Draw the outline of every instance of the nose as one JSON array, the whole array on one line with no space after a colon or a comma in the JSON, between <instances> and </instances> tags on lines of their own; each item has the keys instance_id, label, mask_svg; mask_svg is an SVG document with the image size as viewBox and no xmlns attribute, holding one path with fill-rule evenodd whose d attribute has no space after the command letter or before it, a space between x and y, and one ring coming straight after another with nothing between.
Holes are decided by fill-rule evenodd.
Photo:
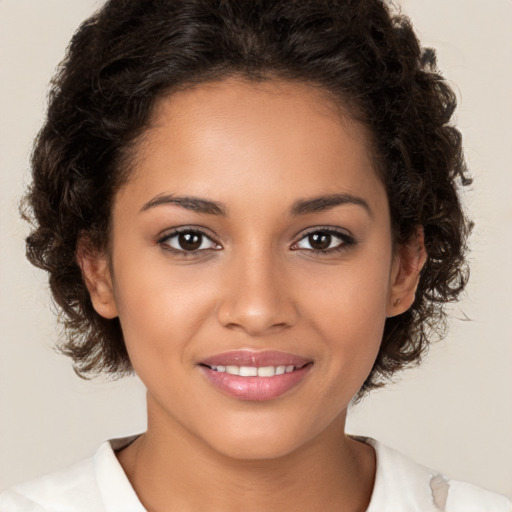
<instances>
[{"instance_id":1,"label":"nose","mask_svg":"<svg viewBox=\"0 0 512 512\"><path fill-rule=\"evenodd\" d=\"M222 301L218 309L218 320L224 327L237 330L241 330L252 336L262 336L291 327L298 319L298 310L292 298L292 291L287 274L282 265L268 254L241 255L236 261L230 261L229 269L224 276L225 287L223 291Z\"/></svg>"}]
</instances>

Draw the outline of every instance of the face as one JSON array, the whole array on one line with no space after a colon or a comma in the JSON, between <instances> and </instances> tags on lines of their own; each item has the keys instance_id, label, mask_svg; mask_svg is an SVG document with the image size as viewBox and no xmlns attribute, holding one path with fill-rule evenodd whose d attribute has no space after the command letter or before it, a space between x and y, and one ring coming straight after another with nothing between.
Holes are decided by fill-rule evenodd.
<instances>
[{"instance_id":1,"label":"face","mask_svg":"<svg viewBox=\"0 0 512 512\"><path fill-rule=\"evenodd\" d=\"M135 168L128 183L119 190L114 202L110 267L86 263L103 277L88 280L96 311L107 317L119 316L132 365L148 389L149 425L156 421L172 431L186 433L220 453L241 458L269 458L289 453L343 425L347 406L366 379L378 352L386 316L394 314L393 305L403 280L400 260L393 251L386 191L373 169L366 130L343 115L322 93L305 85L280 82L254 84L230 79L177 93L160 101L152 123L135 152Z\"/></svg>"}]
</instances>

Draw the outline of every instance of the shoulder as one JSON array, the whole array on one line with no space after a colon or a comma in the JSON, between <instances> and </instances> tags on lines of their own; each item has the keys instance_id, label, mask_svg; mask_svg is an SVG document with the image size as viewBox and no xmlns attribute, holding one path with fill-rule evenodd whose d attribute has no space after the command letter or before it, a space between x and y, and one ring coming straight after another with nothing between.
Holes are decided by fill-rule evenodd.
<instances>
[{"instance_id":1,"label":"shoulder","mask_svg":"<svg viewBox=\"0 0 512 512\"><path fill-rule=\"evenodd\" d=\"M475 504L478 504L479 510L493 512L512 512L512 504L510 500L504 496L489 491L469 483L452 480L448 480L449 489L448 490L446 506L446 512L462 512L474 510Z\"/></svg>"},{"instance_id":2,"label":"shoulder","mask_svg":"<svg viewBox=\"0 0 512 512\"><path fill-rule=\"evenodd\" d=\"M103 443L94 456L67 468L13 487L0 494L0 512L102 512L106 511L139 512L145 512L136 496L122 468L117 460L114 450L132 441L133 437Z\"/></svg>"},{"instance_id":3,"label":"shoulder","mask_svg":"<svg viewBox=\"0 0 512 512\"><path fill-rule=\"evenodd\" d=\"M94 462L92 458L83 461L68 468L15 486L0 494L0 511L5 512L44 512L58 510L66 510L70 512L78 512L83 510L83 503L86 502L100 510L101 501L97 491L95 479Z\"/></svg>"},{"instance_id":4,"label":"shoulder","mask_svg":"<svg viewBox=\"0 0 512 512\"><path fill-rule=\"evenodd\" d=\"M94 458L90 458L70 467L15 486L0 494L0 511L5 512L51 512L55 511L80 512L85 511L87 506L89 511L101 511L101 499L96 481Z\"/></svg>"},{"instance_id":5,"label":"shoulder","mask_svg":"<svg viewBox=\"0 0 512 512\"><path fill-rule=\"evenodd\" d=\"M374 447L377 459L377 469L373 493L370 506L367 512L505 512L512 512L512 503L505 497L468 483L448 479L438 472L414 462L397 451L383 445L372 439L362 438L360 439Z\"/></svg>"}]
</instances>

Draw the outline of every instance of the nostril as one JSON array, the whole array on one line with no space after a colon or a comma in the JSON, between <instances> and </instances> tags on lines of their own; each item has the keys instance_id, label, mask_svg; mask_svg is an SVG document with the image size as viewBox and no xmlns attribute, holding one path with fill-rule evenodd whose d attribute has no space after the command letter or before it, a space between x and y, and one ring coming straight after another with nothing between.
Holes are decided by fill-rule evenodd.
<instances>
[{"instance_id":1,"label":"nostril","mask_svg":"<svg viewBox=\"0 0 512 512\"><path fill-rule=\"evenodd\" d=\"M264 286L261 281L253 286L244 286L241 279L240 282L225 290L227 294L217 308L218 319L222 326L231 329L240 329L253 336L259 335L284 329L294 324L297 320L297 310L292 300L283 293L284 288L278 285L275 281Z\"/></svg>"},{"instance_id":2,"label":"nostril","mask_svg":"<svg viewBox=\"0 0 512 512\"><path fill-rule=\"evenodd\" d=\"M258 317L253 316L249 317L239 317L235 321L221 322L223 326L229 329L243 331L252 336L256 336L278 331L285 329L291 326L291 324L287 322L274 322L271 318L262 316Z\"/></svg>"}]
</instances>

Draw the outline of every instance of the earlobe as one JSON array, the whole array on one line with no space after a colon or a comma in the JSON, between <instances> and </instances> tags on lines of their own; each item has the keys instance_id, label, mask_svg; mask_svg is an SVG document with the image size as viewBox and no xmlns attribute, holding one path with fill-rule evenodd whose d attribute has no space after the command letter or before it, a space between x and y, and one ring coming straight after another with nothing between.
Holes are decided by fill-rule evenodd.
<instances>
[{"instance_id":1,"label":"earlobe","mask_svg":"<svg viewBox=\"0 0 512 512\"><path fill-rule=\"evenodd\" d=\"M416 235L411 241L405 244L400 244L397 248L393 265L391 277L390 295L388 299L387 316L390 317L398 315L408 310L412 305L415 299L416 290L419 282L421 271L427 259L427 255L424 243L424 233L422 227L418 227Z\"/></svg>"},{"instance_id":2,"label":"earlobe","mask_svg":"<svg viewBox=\"0 0 512 512\"><path fill-rule=\"evenodd\" d=\"M77 252L77 261L81 269L83 278L90 295L91 301L96 312L103 317L108 319L112 319L118 316L114 293L108 256L103 252L91 250L81 246Z\"/></svg>"}]
</instances>

